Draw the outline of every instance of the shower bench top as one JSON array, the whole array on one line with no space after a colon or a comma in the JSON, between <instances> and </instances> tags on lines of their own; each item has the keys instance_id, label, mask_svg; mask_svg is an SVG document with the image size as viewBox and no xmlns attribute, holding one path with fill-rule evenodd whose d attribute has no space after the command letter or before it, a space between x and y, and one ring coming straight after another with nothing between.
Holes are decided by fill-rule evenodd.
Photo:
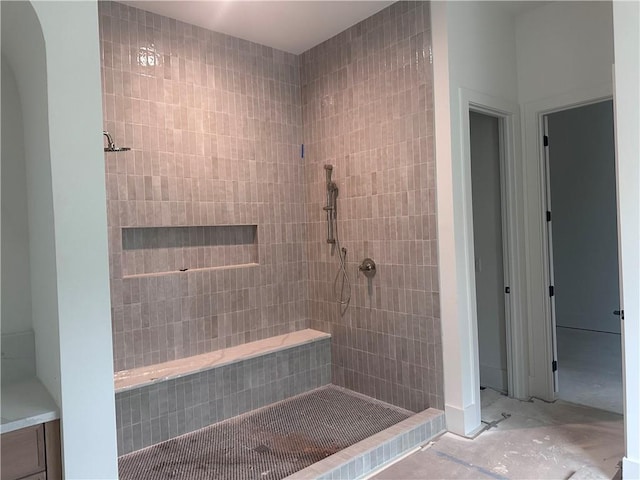
<instances>
[{"instance_id":1,"label":"shower bench top","mask_svg":"<svg viewBox=\"0 0 640 480\"><path fill-rule=\"evenodd\" d=\"M116 372L114 376L115 389L117 393L168 380L185 376L272 353L324 339L331 338L330 334L310 329L297 331L207 353L143 367Z\"/></svg>"}]
</instances>

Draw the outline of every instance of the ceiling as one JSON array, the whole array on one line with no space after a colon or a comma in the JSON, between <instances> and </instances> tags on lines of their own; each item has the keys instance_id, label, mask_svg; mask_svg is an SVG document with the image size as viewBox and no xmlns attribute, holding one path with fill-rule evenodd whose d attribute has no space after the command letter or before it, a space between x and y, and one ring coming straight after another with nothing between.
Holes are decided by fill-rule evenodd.
<instances>
[{"instance_id":1,"label":"ceiling","mask_svg":"<svg viewBox=\"0 0 640 480\"><path fill-rule=\"evenodd\" d=\"M388 0L336 0L330 1L304 0L158 0L125 0L121 3L205 28L296 54L304 52L385 8L395 2ZM497 6L514 16L552 2L536 0L532 1L510 0L476 0Z\"/></svg>"},{"instance_id":2,"label":"ceiling","mask_svg":"<svg viewBox=\"0 0 640 480\"><path fill-rule=\"evenodd\" d=\"M495 4L499 6L512 15L515 16L538 7L551 3L553 1L540 1L542 0L524 1L517 0L509 1L500 0L496 1L490 1L486 2Z\"/></svg>"},{"instance_id":3,"label":"ceiling","mask_svg":"<svg viewBox=\"0 0 640 480\"><path fill-rule=\"evenodd\" d=\"M292 53L299 54L317 45L390 5L393 1L252 1L236 0L190 1L139 0L121 2L128 5L212 30Z\"/></svg>"}]
</instances>

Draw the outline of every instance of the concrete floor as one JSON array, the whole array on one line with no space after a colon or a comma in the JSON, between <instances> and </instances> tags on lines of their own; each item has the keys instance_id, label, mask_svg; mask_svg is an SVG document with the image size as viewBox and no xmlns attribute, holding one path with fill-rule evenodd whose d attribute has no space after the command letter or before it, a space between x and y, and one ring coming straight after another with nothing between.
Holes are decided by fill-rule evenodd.
<instances>
[{"instance_id":1,"label":"concrete floor","mask_svg":"<svg viewBox=\"0 0 640 480\"><path fill-rule=\"evenodd\" d=\"M619 474L618 464L624 454L623 419L621 415L559 401L551 404L536 400L525 402L509 398L488 389L482 392L482 415L485 422L500 421L497 425L485 431L472 440L447 433L428 446L372 477L379 480L472 479L577 479L614 478ZM505 419L503 413L511 416Z\"/></svg>"},{"instance_id":2,"label":"concrete floor","mask_svg":"<svg viewBox=\"0 0 640 480\"><path fill-rule=\"evenodd\" d=\"M601 409L622 414L623 406L621 336L617 334L595 332L557 327L558 376L559 398L569 402Z\"/></svg>"}]
</instances>

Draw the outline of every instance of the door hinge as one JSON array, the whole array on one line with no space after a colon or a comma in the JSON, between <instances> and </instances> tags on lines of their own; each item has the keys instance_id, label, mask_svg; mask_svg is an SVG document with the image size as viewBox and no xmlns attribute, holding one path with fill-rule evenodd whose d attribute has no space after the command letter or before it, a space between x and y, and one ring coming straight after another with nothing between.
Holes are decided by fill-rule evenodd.
<instances>
[{"instance_id":1,"label":"door hinge","mask_svg":"<svg viewBox=\"0 0 640 480\"><path fill-rule=\"evenodd\" d=\"M510 287L508 286L506 287L505 288L505 292L506 294L510 294Z\"/></svg>"},{"instance_id":2,"label":"door hinge","mask_svg":"<svg viewBox=\"0 0 640 480\"><path fill-rule=\"evenodd\" d=\"M553 360L552 363L552 372L556 372L558 369L558 364L557 360Z\"/></svg>"},{"instance_id":3,"label":"door hinge","mask_svg":"<svg viewBox=\"0 0 640 480\"><path fill-rule=\"evenodd\" d=\"M301 158L304 158L304 144L301 144Z\"/></svg>"},{"instance_id":4,"label":"door hinge","mask_svg":"<svg viewBox=\"0 0 640 480\"><path fill-rule=\"evenodd\" d=\"M549 144L549 137L546 135L544 135L543 138L543 144L546 148Z\"/></svg>"},{"instance_id":5,"label":"door hinge","mask_svg":"<svg viewBox=\"0 0 640 480\"><path fill-rule=\"evenodd\" d=\"M549 222L551 221L551 211L546 211L546 221Z\"/></svg>"},{"instance_id":6,"label":"door hinge","mask_svg":"<svg viewBox=\"0 0 640 480\"><path fill-rule=\"evenodd\" d=\"M552 297L554 296L554 286L549 286L549 296Z\"/></svg>"}]
</instances>

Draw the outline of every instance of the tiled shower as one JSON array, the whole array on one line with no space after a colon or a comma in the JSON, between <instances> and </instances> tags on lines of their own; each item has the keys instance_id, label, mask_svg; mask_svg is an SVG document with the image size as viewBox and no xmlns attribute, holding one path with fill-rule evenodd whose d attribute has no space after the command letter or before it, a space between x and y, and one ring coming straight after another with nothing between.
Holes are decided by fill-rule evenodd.
<instances>
[{"instance_id":1,"label":"tiled shower","mask_svg":"<svg viewBox=\"0 0 640 480\"><path fill-rule=\"evenodd\" d=\"M131 146L131 152L105 155L106 168L115 371L139 367L211 351L305 328L309 325L305 239L304 163L299 159L302 136L299 59L294 55L209 31L117 3L99 2L105 127L121 145ZM224 269L202 268L228 266Z\"/></svg>"},{"instance_id":2,"label":"tiled shower","mask_svg":"<svg viewBox=\"0 0 640 480\"><path fill-rule=\"evenodd\" d=\"M428 2L398 2L301 55L294 55L113 2L99 2L104 124L119 145L132 147L130 152L105 154L115 373L218 351L309 328L331 334L331 383L414 412L444 407L437 260L430 22ZM333 178L339 187L337 202L340 243L345 247L353 297L345 308L335 301L333 285L340 260L326 240L324 164L333 164ZM359 273L358 266L366 256L375 260L378 272L371 280Z\"/></svg>"},{"instance_id":3,"label":"tiled shower","mask_svg":"<svg viewBox=\"0 0 640 480\"><path fill-rule=\"evenodd\" d=\"M305 150L306 246L309 274L310 327L332 333L333 381L340 385L413 411L420 411L428 407L443 408L442 358L439 309L436 231L435 166L433 147L433 98L430 56L430 23L428 2L399 2L301 55L302 111ZM348 271L351 275L353 299L344 315L336 305L333 284L339 262L325 242L324 181L323 164L334 164L333 177L340 188L338 200L341 243L347 248ZM377 264L377 274L370 282L357 268L363 258L372 258Z\"/></svg>"}]
</instances>

